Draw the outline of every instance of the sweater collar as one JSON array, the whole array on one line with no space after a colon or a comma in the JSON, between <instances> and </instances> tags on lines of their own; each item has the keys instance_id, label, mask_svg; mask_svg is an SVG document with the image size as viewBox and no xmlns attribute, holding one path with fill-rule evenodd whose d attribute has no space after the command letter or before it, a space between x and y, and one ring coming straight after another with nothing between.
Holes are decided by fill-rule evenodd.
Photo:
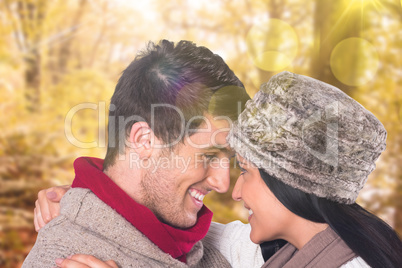
<instances>
[{"instance_id":1,"label":"sweater collar","mask_svg":"<svg viewBox=\"0 0 402 268\"><path fill-rule=\"evenodd\" d=\"M195 243L202 239L208 231L212 217L212 212L205 206L199 211L197 223L193 227L185 229L178 229L161 222L157 218L148 208L136 202L111 180L107 175L103 173L103 160L95 158L82 157L75 160L74 167L76 175L72 185L73 188L77 187L89 189L100 199L115 210L163 251L169 254L174 258L186 263L186 254L191 250Z\"/></svg>"},{"instance_id":2,"label":"sweater collar","mask_svg":"<svg viewBox=\"0 0 402 268\"><path fill-rule=\"evenodd\" d=\"M324 230L317 234L299 250L291 244L289 242L273 255L261 268L274 267L292 268L303 267L327 267L330 263L332 267L339 267L351 260L357 256L341 238L329 226Z\"/></svg>"}]
</instances>

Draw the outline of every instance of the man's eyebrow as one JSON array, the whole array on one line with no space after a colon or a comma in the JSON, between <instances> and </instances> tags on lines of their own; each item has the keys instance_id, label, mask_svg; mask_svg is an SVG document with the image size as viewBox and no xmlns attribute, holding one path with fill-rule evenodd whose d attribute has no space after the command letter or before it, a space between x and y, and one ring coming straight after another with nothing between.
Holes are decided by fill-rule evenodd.
<instances>
[{"instance_id":1,"label":"man's eyebrow","mask_svg":"<svg viewBox=\"0 0 402 268\"><path fill-rule=\"evenodd\" d=\"M202 149L205 151L218 151L223 153L226 154L230 155L231 157L235 155L234 151L229 147L212 146Z\"/></svg>"}]
</instances>

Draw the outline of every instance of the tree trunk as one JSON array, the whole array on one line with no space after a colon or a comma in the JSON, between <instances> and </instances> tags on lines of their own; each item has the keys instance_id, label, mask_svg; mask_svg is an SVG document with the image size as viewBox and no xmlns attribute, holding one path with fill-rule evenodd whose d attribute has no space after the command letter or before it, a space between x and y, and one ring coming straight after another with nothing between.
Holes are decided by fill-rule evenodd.
<instances>
[{"instance_id":1,"label":"tree trunk","mask_svg":"<svg viewBox=\"0 0 402 268\"><path fill-rule=\"evenodd\" d=\"M24 60L25 64L25 84L26 89L25 94L27 102L26 108L32 112L37 112L40 108L41 67L41 55L39 49L41 38L41 29L44 18L44 15L46 11L46 1L37 1L36 3L32 2L18 1L18 15L22 26L21 32L24 44L23 49L26 50L22 52L25 54Z\"/></svg>"},{"instance_id":2,"label":"tree trunk","mask_svg":"<svg viewBox=\"0 0 402 268\"><path fill-rule=\"evenodd\" d=\"M269 18L274 19L281 19L283 15L284 7L285 5L286 7L286 1L276 0L271 0L266 3L267 12L269 13ZM270 79L276 72L272 71L267 71L260 69L258 69L259 76L259 80L260 84L267 83Z\"/></svg>"},{"instance_id":3,"label":"tree trunk","mask_svg":"<svg viewBox=\"0 0 402 268\"><path fill-rule=\"evenodd\" d=\"M26 87L25 95L27 102L27 106L26 104L27 109L31 112L38 112L40 108L40 99L41 73L40 69L41 62L41 58L40 54L36 48L31 50L25 58L25 67L26 65L25 73L25 77Z\"/></svg>"},{"instance_id":4,"label":"tree trunk","mask_svg":"<svg viewBox=\"0 0 402 268\"><path fill-rule=\"evenodd\" d=\"M337 80L331 71L330 60L331 54L335 46L341 41L347 38L354 37L359 37L362 27L360 18L360 14L356 14L357 11L347 9L344 0L337 0L327 1L317 0L315 8L314 25L314 43L313 60L310 68L312 77L335 86L348 93L351 88Z\"/></svg>"}]
</instances>

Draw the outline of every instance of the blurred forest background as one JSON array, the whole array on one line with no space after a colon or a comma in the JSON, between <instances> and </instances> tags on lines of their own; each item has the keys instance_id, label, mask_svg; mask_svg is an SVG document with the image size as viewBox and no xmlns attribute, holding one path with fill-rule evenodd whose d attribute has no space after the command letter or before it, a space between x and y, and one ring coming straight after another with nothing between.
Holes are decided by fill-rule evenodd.
<instances>
[{"instance_id":1,"label":"blurred forest background","mask_svg":"<svg viewBox=\"0 0 402 268\"><path fill-rule=\"evenodd\" d=\"M140 49L144 48L148 40L157 41L164 38L174 41L185 39L207 47L222 57L244 83L251 97L257 92L259 85L283 69L314 77L339 87L376 115L388 131L387 149L378 162L358 200L361 205L383 218L402 234L402 0L199 0L195 1L175 0L132 1L126 0L0 0L0 267L19 267L37 237L33 227L33 210L38 190L55 185L70 184L74 176L72 164L76 157L86 155L104 158L105 151L105 128L109 101L119 76ZM211 194L206 203L215 213L214 220L222 222L246 218L241 204L233 203L230 192L224 195ZM89 104L89 109L77 110L83 102ZM232 170L232 183L239 171Z\"/></svg>"}]
</instances>

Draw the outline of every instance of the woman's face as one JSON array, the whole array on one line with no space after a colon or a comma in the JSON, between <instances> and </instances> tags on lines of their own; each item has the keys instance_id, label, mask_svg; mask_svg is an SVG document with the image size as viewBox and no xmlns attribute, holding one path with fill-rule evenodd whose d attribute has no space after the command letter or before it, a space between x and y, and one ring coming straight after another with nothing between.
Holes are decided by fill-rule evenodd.
<instances>
[{"instance_id":1,"label":"woman's face","mask_svg":"<svg viewBox=\"0 0 402 268\"><path fill-rule=\"evenodd\" d=\"M240 175L235 185L232 195L233 199L237 201L243 200L245 208L249 210L250 214L249 219L248 219L251 226L251 232L250 237L253 242L257 244L267 241L278 239L286 239L288 231L290 230L292 221L295 215L286 208L274 195L270 190L261 177L258 168L250 162L238 155L236 156L242 173Z\"/></svg>"}]
</instances>

